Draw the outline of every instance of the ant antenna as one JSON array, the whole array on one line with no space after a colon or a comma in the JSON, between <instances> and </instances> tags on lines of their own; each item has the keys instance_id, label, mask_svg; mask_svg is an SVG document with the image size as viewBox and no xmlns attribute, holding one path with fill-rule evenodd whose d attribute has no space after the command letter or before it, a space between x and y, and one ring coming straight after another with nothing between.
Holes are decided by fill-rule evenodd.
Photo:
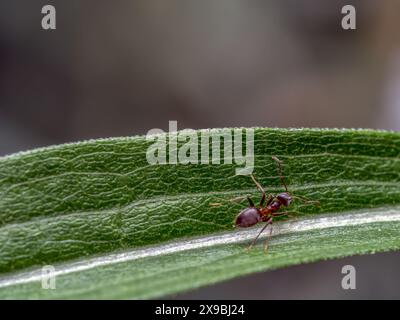
<instances>
[{"instance_id":1,"label":"ant antenna","mask_svg":"<svg viewBox=\"0 0 400 320\"><path fill-rule=\"evenodd\" d=\"M266 193L264 189L256 179L252 173L251 175L250 175L253 181L256 185L258 189L262 192L262 197L260 201L260 205L261 207L264 206L266 198ZM268 200L269 201L271 197L271 195L269 195Z\"/></svg>"},{"instance_id":2,"label":"ant antenna","mask_svg":"<svg viewBox=\"0 0 400 320\"><path fill-rule=\"evenodd\" d=\"M320 206L320 202L316 200L311 200L305 197L295 195L291 195L292 198L300 200L304 203L307 204L313 204L317 206Z\"/></svg>"},{"instance_id":3,"label":"ant antenna","mask_svg":"<svg viewBox=\"0 0 400 320\"><path fill-rule=\"evenodd\" d=\"M277 163L277 167L281 182L285 188L286 192L289 192L283 175L283 170L282 161L277 158L276 156L272 156L272 159ZM319 201L311 200L305 197L300 196L291 194L291 197L295 199L301 200L303 203L308 204L313 204L317 206L321 205Z\"/></svg>"},{"instance_id":4,"label":"ant antenna","mask_svg":"<svg viewBox=\"0 0 400 320\"><path fill-rule=\"evenodd\" d=\"M259 190L264 194L265 194L265 191L258 181L256 179L253 174L250 174L251 178L256 185Z\"/></svg>"},{"instance_id":5,"label":"ant antenna","mask_svg":"<svg viewBox=\"0 0 400 320\"><path fill-rule=\"evenodd\" d=\"M286 184L285 181L283 174L282 161L277 158L276 156L272 156L272 158L277 164L277 168L278 172L281 182L284 187L287 193L288 192L289 192Z\"/></svg>"}]
</instances>

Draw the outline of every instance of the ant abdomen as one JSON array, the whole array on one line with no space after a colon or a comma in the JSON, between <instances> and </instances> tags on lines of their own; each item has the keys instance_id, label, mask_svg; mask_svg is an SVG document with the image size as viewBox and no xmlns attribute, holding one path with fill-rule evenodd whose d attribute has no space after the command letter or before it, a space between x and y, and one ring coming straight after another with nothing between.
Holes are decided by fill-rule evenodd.
<instances>
[{"instance_id":1,"label":"ant abdomen","mask_svg":"<svg viewBox=\"0 0 400 320\"><path fill-rule=\"evenodd\" d=\"M237 216L235 220L235 226L238 227L249 227L254 225L262 221L262 216L258 208L253 207L249 207L240 212Z\"/></svg>"}]
</instances>

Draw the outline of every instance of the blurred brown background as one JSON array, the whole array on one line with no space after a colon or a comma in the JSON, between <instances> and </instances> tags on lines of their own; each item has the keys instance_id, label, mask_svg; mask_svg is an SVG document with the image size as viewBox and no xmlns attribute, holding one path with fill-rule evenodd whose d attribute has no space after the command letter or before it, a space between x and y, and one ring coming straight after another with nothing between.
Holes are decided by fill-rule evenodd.
<instances>
[{"instance_id":1,"label":"blurred brown background","mask_svg":"<svg viewBox=\"0 0 400 320\"><path fill-rule=\"evenodd\" d=\"M321 127L361 127L400 130L400 2L396 0L355 0L351 1L285 0L252 1L220 0L176 1L151 0L135 1L73 0L65 1L5 0L0 3L0 155L36 147L91 138L143 134L153 128L168 129L168 120L178 120L179 129L236 126ZM373 285L364 286L349 295L335 279L336 287L328 286L329 279L341 278L340 272L343 260L266 273L201 290L181 297L253 298L292 297L318 298L343 297L400 297L399 274L394 280L389 271ZM400 267L399 254L384 254L377 256L347 259L372 272L365 275L366 281L374 276L373 264L384 268ZM41 7L46 4L53 4L57 11L57 30L46 31L41 28ZM350 3L357 9L357 30L341 29L341 7ZM251 283L260 285L261 290L251 290ZM279 285L281 294L276 294Z\"/></svg>"}]
</instances>

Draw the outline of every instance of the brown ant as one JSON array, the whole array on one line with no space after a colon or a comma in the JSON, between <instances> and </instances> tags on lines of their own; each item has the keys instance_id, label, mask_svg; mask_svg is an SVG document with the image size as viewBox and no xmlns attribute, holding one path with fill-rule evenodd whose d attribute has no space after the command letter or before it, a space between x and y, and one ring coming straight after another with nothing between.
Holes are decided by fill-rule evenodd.
<instances>
[{"instance_id":1,"label":"brown ant","mask_svg":"<svg viewBox=\"0 0 400 320\"><path fill-rule=\"evenodd\" d=\"M311 201L303 197L293 195L288 190L282 171L282 163L276 156L272 156L272 158L277 164L277 169L281 182L285 189L285 192L280 193L277 195L269 194L268 198L266 197L266 193L263 188L258 182L252 174L251 177L258 189L262 192L262 197L258 208L255 206L251 198L246 196L250 206L241 211L236 217L234 223L234 227L239 227L244 228L252 226L260 222L266 222L266 223L256 237L249 246L247 250L250 250L256 242L259 237L268 225L272 225L274 217L289 215L289 212L277 212L282 206L287 207L290 205L293 199L298 199L306 203L311 203L319 205L319 201ZM272 227L264 244L264 250L268 250L268 240L272 232Z\"/></svg>"}]
</instances>

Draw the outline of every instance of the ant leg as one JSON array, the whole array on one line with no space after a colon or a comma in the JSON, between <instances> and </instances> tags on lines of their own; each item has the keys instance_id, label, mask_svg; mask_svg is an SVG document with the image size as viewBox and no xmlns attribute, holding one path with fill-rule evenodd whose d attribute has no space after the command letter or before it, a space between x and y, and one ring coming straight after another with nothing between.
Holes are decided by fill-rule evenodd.
<instances>
[{"instance_id":1,"label":"ant leg","mask_svg":"<svg viewBox=\"0 0 400 320\"><path fill-rule=\"evenodd\" d=\"M249 195L245 195L247 196L240 196L233 198L232 198L228 201L233 202L240 202L245 199L251 196Z\"/></svg>"},{"instance_id":2,"label":"ant leg","mask_svg":"<svg viewBox=\"0 0 400 320\"><path fill-rule=\"evenodd\" d=\"M267 253L269 244L268 244L272 234L272 221L271 223L271 227L269 231L268 237L266 239L264 243L264 252Z\"/></svg>"},{"instance_id":3,"label":"ant leg","mask_svg":"<svg viewBox=\"0 0 400 320\"><path fill-rule=\"evenodd\" d=\"M247 199L251 207L253 207L255 206L251 198L250 199L250 195L246 195L248 196L242 196L230 199L229 201L232 202L240 202L245 199ZM267 199L266 197L266 205L269 205L275 197L273 194L269 194L268 197ZM210 206L220 206L223 204L219 203L210 203ZM265 200L261 199L260 206L263 207L264 205Z\"/></svg>"},{"instance_id":4,"label":"ant leg","mask_svg":"<svg viewBox=\"0 0 400 320\"><path fill-rule=\"evenodd\" d=\"M214 207L218 207L223 205L220 203L209 203L209 206Z\"/></svg>"},{"instance_id":5,"label":"ant leg","mask_svg":"<svg viewBox=\"0 0 400 320\"><path fill-rule=\"evenodd\" d=\"M279 212L275 213L272 213L272 216L275 217L285 216L285 215L289 217L292 217L296 215L296 212Z\"/></svg>"},{"instance_id":6,"label":"ant leg","mask_svg":"<svg viewBox=\"0 0 400 320\"><path fill-rule=\"evenodd\" d=\"M247 199L250 204L251 207L254 207L254 203L253 202L250 198L250 195L246 195L248 196L241 196L233 198L232 197L229 201L233 203L238 202L240 202L244 200L245 199ZM212 202L208 204L211 206L214 207L222 206L222 203L218 202Z\"/></svg>"},{"instance_id":7,"label":"ant leg","mask_svg":"<svg viewBox=\"0 0 400 320\"><path fill-rule=\"evenodd\" d=\"M291 198L297 199L301 201L306 204L313 204L317 206L321 205L320 204L320 202L316 200L311 200L305 197L294 195L290 195L293 197Z\"/></svg>"},{"instance_id":8,"label":"ant leg","mask_svg":"<svg viewBox=\"0 0 400 320\"><path fill-rule=\"evenodd\" d=\"M285 182L285 180L283 174L282 161L277 158L276 156L272 156L272 159L276 162L279 176L282 184L287 192L288 192L288 188Z\"/></svg>"},{"instance_id":9,"label":"ant leg","mask_svg":"<svg viewBox=\"0 0 400 320\"><path fill-rule=\"evenodd\" d=\"M252 242L247 249L247 250L251 250L254 245L259 237L262 233L268 226L269 225L272 223L272 217L266 221L266 223L260 231L256 237Z\"/></svg>"},{"instance_id":10,"label":"ant leg","mask_svg":"<svg viewBox=\"0 0 400 320\"><path fill-rule=\"evenodd\" d=\"M260 201L260 207L263 207L266 199L266 196L264 192ZM269 199L268 200L269 202Z\"/></svg>"},{"instance_id":11,"label":"ant leg","mask_svg":"<svg viewBox=\"0 0 400 320\"><path fill-rule=\"evenodd\" d=\"M272 203L272 202L276 197L275 195L271 194L269 194L266 202L266 206L267 206Z\"/></svg>"},{"instance_id":12,"label":"ant leg","mask_svg":"<svg viewBox=\"0 0 400 320\"><path fill-rule=\"evenodd\" d=\"M260 207L264 207L264 205L269 205L275 197L273 194L269 194L267 199L264 194L260 202Z\"/></svg>"},{"instance_id":13,"label":"ant leg","mask_svg":"<svg viewBox=\"0 0 400 320\"><path fill-rule=\"evenodd\" d=\"M264 204L266 197L266 193L262 186L261 185L256 179L252 173L251 175L250 175L253 181L256 185L258 189L262 192L262 197L260 201L260 206L262 207Z\"/></svg>"}]
</instances>

